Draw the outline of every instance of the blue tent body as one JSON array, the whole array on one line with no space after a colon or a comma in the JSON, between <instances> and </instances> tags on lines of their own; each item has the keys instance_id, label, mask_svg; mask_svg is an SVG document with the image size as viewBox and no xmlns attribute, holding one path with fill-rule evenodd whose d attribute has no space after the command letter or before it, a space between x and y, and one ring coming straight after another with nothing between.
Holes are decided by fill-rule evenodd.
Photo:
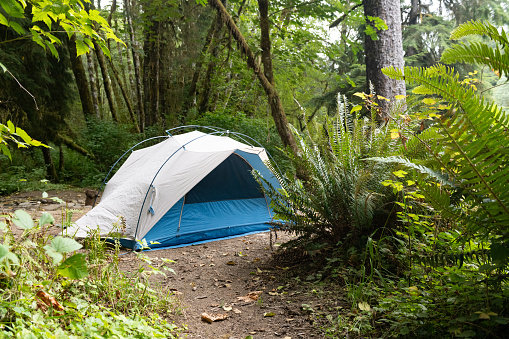
<instances>
[{"instance_id":1,"label":"blue tent body","mask_svg":"<svg viewBox=\"0 0 509 339\"><path fill-rule=\"evenodd\" d=\"M163 142L144 149L146 154L134 152L108 183L100 203L76 223L78 235L83 236L89 229L100 228L102 233L111 232L111 224L119 223L125 226L121 243L125 246L138 250L141 246L141 238L152 249L182 246L266 231L270 229L269 223L273 216L269 201L252 175L252 171L257 170L273 187L280 187L279 182L264 162L268 160L266 152L263 148L242 143L223 135L205 134L197 131L176 136L171 136ZM127 197L118 201L121 196ZM138 195L135 199L132 194Z\"/></svg>"}]
</instances>

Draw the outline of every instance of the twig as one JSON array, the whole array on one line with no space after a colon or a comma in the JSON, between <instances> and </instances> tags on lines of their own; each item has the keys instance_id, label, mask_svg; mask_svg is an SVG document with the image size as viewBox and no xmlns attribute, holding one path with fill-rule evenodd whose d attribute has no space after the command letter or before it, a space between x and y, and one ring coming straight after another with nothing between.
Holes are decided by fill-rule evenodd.
<instances>
[{"instance_id":1,"label":"twig","mask_svg":"<svg viewBox=\"0 0 509 339\"><path fill-rule=\"evenodd\" d=\"M23 86L11 72L7 69L5 69L5 72L9 73L14 80L16 81L19 86L31 96L34 101L36 109L37 110L39 110L35 97Z\"/></svg>"}]
</instances>

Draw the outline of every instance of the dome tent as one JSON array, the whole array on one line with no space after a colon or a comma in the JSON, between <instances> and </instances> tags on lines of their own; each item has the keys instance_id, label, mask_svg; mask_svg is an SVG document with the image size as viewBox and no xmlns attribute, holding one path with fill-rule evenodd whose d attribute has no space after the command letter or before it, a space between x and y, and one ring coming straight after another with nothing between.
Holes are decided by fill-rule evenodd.
<instances>
[{"instance_id":1,"label":"dome tent","mask_svg":"<svg viewBox=\"0 0 509 339\"><path fill-rule=\"evenodd\" d=\"M197 130L172 136L169 129L164 141L152 146L133 151L107 184L99 204L78 220L69 232L85 238L90 230L98 230L103 237L116 230L114 224L122 224L122 245L136 249L141 247L137 240L144 239L152 249L180 246L244 235L269 230L268 222L273 218L270 203L251 174L252 169L257 170L273 187L280 187L278 180L264 163L269 159L264 147L256 147L246 141L247 136L211 127L212 132L204 133ZM229 136L238 136L243 142L235 140Z\"/></svg>"}]
</instances>

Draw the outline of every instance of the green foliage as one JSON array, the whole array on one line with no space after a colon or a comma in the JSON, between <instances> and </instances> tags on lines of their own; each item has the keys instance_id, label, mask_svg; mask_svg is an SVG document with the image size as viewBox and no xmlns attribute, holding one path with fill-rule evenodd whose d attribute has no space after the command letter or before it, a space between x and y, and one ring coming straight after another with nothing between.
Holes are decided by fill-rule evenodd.
<instances>
[{"instance_id":1,"label":"green foliage","mask_svg":"<svg viewBox=\"0 0 509 339\"><path fill-rule=\"evenodd\" d=\"M24 130L18 127L15 127L11 121L7 121L7 125L0 124L0 154L4 153L11 161L12 159L11 153L7 145L8 141L10 141L17 145L17 147L22 148L26 148L30 146L38 146L49 147L40 142L31 138Z\"/></svg>"},{"instance_id":2,"label":"green foliage","mask_svg":"<svg viewBox=\"0 0 509 339\"><path fill-rule=\"evenodd\" d=\"M70 255L83 247L73 239L63 236L49 237L47 226L55 221L49 214L44 214L35 222L25 211L17 210L13 216L7 215L5 221L1 223L3 243L0 247L0 315L2 322L0 337L45 338L51 337L62 338L88 338L92 336L104 338L175 338L182 329L164 320L177 308L173 295L149 284L148 277L155 273L164 274L163 270L172 270L164 265L172 263L167 260L157 267L148 261L149 269L141 264L138 271L130 274L121 271L119 267L119 245L115 245L113 251L106 246L106 242L97 234L88 239L89 251ZM15 236L12 228L13 224L22 229L21 235Z\"/></svg>"},{"instance_id":3,"label":"green foliage","mask_svg":"<svg viewBox=\"0 0 509 339\"><path fill-rule=\"evenodd\" d=\"M507 130L509 126L509 116L494 104L485 100L473 87L460 81L454 70L440 64L426 69L406 68L404 77L402 71L386 68L384 72L391 77L417 84L446 101L448 105L445 111L438 109L428 116L434 121L431 129L438 132L432 140L427 140L416 135L410 136L419 140L429 152L428 167L442 171L450 178L445 190L434 183L420 178L418 182L422 193L435 209L467 227L463 241L467 241L474 236L480 236L490 241L492 255L500 249L509 249L509 236L506 225L509 221L509 193L505 184L509 178L509 169L506 165L509 160L503 140L507 140ZM446 60L451 62L461 60L481 62L490 67L497 64L501 72L506 72L508 62L500 51L508 47L505 31L500 33L489 24L475 23L465 23L452 33L455 38L475 33L480 34L484 33L499 44L494 53L490 52L487 45L480 43L464 45L446 54ZM450 189L459 190L463 206L453 205L450 198ZM492 266L492 270L504 266L509 262L509 255L503 260ZM469 55L480 52L482 58L469 59Z\"/></svg>"},{"instance_id":4,"label":"green foliage","mask_svg":"<svg viewBox=\"0 0 509 339\"><path fill-rule=\"evenodd\" d=\"M307 139L297 134L300 151L298 155L288 154L297 168L302 168L306 175L304 180L291 176L282 180L282 190L278 191L269 185L266 192L271 198L276 220L283 221L282 228L295 232L298 236L297 243L332 244L346 244L359 246L362 239L374 231L373 219L376 213L384 213L384 203L392 197L385 196L388 192L380 183L390 176L390 166L362 160L371 156L392 154L396 147L391 138L391 124L384 126L377 126L375 119L354 118L349 112L348 105L345 98L338 105L339 109L336 117L326 124L326 139L322 146L314 142L308 135Z\"/></svg>"},{"instance_id":5,"label":"green foliage","mask_svg":"<svg viewBox=\"0 0 509 339\"><path fill-rule=\"evenodd\" d=\"M59 54L54 46L62 43L53 31L53 26L57 25L67 33L68 37L76 35L76 40L78 56L88 52L93 46L93 41L97 42L105 54L109 55L109 51L104 40L103 35L108 39L112 39L121 42L115 35L105 20L97 10L86 10L84 5L90 1L75 0L49 1L35 1L1 0L0 5L2 11L0 11L0 24L13 30L24 39L29 38L45 49L48 48L54 57L58 58ZM19 24L18 20L22 19L30 18L33 24L27 31ZM3 41L3 43L11 41Z\"/></svg>"},{"instance_id":6,"label":"green foliage","mask_svg":"<svg viewBox=\"0 0 509 339\"><path fill-rule=\"evenodd\" d=\"M504 30L498 31L496 27L487 22L476 22L472 21L461 25L451 32L451 39L455 40L472 35L485 35L498 44L494 46L479 42L471 42L467 44L463 43L457 44L445 51L442 56L442 62L449 64L457 62L462 62L486 66L498 72L499 76L502 75L508 76L509 72L509 55L505 52L504 48L509 46L509 41Z\"/></svg>"}]
</instances>

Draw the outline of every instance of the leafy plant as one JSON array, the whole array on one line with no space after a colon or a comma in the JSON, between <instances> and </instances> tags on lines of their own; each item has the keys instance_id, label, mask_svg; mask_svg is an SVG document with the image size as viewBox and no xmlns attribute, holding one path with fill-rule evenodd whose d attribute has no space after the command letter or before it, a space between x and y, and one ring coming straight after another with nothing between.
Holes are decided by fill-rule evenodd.
<instances>
[{"instance_id":1,"label":"leafy plant","mask_svg":"<svg viewBox=\"0 0 509 339\"><path fill-rule=\"evenodd\" d=\"M439 183L439 178L431 176L436 181L431 181L422 176L417 180L421 192L435 209L440 211L444 217L453 219L466 227L461 240L465 242L477 235L490 242L490 252L493 262L482 269L494 270L505 267L509 262L509 235L507 231L509 220L509 192L506 187L509 177L509 159L504 140L508 140L509 116L493 103L486 101L476 88L460 81L453 68L441 65L427 68L406 67L404 71L391 68L384 69L384 73L391 77L419 85L418 92L438 96L443 102L432 100L435 110L428 115L428 119L432 120L432 125L425 135L408 135L427 149L429 156L426 160L426 165L435 171L443 173L450 180ZM452 32L451 38L456 39L464 36L484 34L498 45L493 49L484 43L463 44L444 53L444 60L448 62L459 61L471 61L491 67L501 74L509 71L509 61L503 51L509 47L509 43L504 30L498 30L488 23L469 22L460 26ZM453 203L450 195L454 192L459 193L461 204ZM405 163L406 159L399 158L390 160Z\"/></svg>"},{"instance_id":2,"label":"leafy plant","mask_svg":"<svg viewBox=\"0 0 509 339\"><path fill-rule=\"evenodd\" d=\"M307 180L301 180L294 176L281 179L282 190L277 190L267 184L266 193L271 199L276 218L284 223L278 227L295 232L298 236L296 244L335 244L347 243L357 246L362 238L373 232L374 228L384 225L373 226L373 219L376 213L384 212L384 203L389 200L385 193L391 193L380 184L390 173L390 166L367 162L362 159L372 156L391 154L396 148L391 138L392 123L379 127L374 119L356 118L349 112L346 99L339 97L338 112L335 118L328 121L326 127L326 137L322 146L315 142L308 136L297 135L300 151L298 155L288 154L296 168L303 168L308 176Z\"/></svg>"},{"instance_id":3,"label":"leafy plant","mask_svg":"<svg viewBox=\"0 0 509 339\"><path fill-rule=\"evenodd\" d=\"M68 338L87 338L91 335L116 338L152 338L156 337L173 338L181 329L174 325L168 323L161 317L166 317L179 309L171 293L149 283L148 278L152 272L160 272L171 269L163 265L172 263L164 261L157 267L149 265L150 270L141 265L137 272L125 273L119 269L119 248L118 244L111 249L106 245L106 241L97 236L89 239L89 251L84 252L81 245L73 239L65 236L52 236L48 234L48 226L55 222L51 214L45 213L36 221L25 211L19 210L10 215L4 215L6 222L0 222L3 233L3 243L0 247L0 320L3 325L0 331L0 337L8 336L45 338L49 335ZM13 227L21 228L21 233L13 231Z\"/></svg>"}]
</instances>

